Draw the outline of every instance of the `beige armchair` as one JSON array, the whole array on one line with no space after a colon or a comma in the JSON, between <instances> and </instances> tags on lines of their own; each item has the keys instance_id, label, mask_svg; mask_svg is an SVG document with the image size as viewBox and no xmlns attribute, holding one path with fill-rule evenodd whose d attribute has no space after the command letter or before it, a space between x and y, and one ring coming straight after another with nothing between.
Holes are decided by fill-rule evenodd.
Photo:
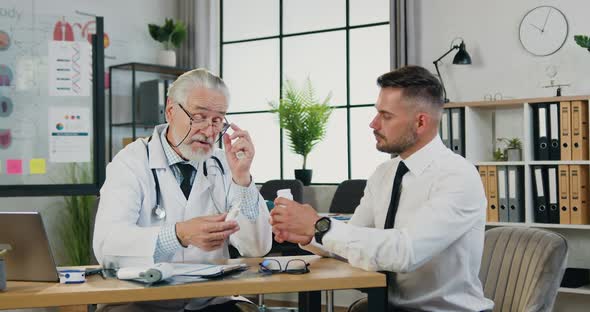
<instances>
[{"instance_id":1,"label":"beige armchair","mask_svg":"<svg viewBox=\"0 0 590 312\"><path fill-rule=\"evenodd\" d=\"M567 241L560 235L546 230L530 228L510 227L500 227L486 231L483 256L479 276L483 286L485 297L492 299L495 303L494 312L524 312L551 311L564 273L567 261ZM366 298L353 303L349 308L350 312L368 311Z\"/></svg>"},{"instance_id":2,"label":"beige armchair","mask_svg":"<svg viewBox=\"0 0 590 312\"><path fill-rule=\"evenodd\" d=\"M566 267L568 248L566 239L560 235L546 230L530 228L501 227L488 230L485 235L485 245L479 277L484 288L484 295L493 300L495 304L494 311L520 311L524 312L541 311L551 311Z\"/></svg>"}]
</instances>

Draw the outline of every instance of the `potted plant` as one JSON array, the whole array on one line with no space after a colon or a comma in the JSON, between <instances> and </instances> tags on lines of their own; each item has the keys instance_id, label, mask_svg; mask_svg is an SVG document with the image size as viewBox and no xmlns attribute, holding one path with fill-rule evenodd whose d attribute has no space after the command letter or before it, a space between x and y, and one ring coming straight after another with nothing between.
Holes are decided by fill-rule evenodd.
<instances>
[{"instance_id":1,"label":"potted plant","mask_svg":"<svg viewBox=\"0 0 590 312\"><path fill-rule=\"evenodd\" d=\"M503 160L512 161L520 161L522 158L521 154L522 146L522 141L518 138L498 138L498 143L502 143L506 146L503 151Z\"/></svg>"},{"instance_id":2,"label":"potted plant","mask_svg":"<svg viewBox=\"0 0 590 312\"><path fill-rule=\"evenodd\" d=\"M493 157L494 161L506 161L505 156L503 152L500 148L497 148L493 153Z\"/></svg>"},{"instance_id":3,"label":"potted plant","mask_svg":"<svg viewBox=\"0 0 590 312\"><path fill-rule=\"evenodd\" d=\"M65 209L62 215L62 226L60 229L60 235L64 244L67 261L64 265L75 266L87 265L93 263L92 243L91 239L92 235L93 211L96 201L96 196L69 196L64 198L65 204ZM72 164L67 167L66 174L69 182L73 184L88 183L92 183L91 167L82 167L76 164Z\"/></svg>"},{"instance_id":4,"label":"potted plant","mask_svg":"<svg viewBox=\"0 0 590 312\"><path fill-rule=\"evenodd\" d=\"M0 244L0 291L4 290L6 287L6 272L4 260L4 254L11 250L11 246L8 244Z\"/></svg>"},{"instance_id":5,"label":"potted plant","mask_svg":"<svg viewBox=\"0 0 590 312\"><path fill-rule=\"evenodd\" d=\"M181 21L174 22L172 19L165 19L165 22L163 26L159 26L154 24L148 24L149 33L154 40L161 42L164 46L164 50L160 51L158 57L158 64L169 66L176 66L176 54L173 48L179 48L180 44L185 40L187 33L185 24Z\"/></svg>"},{"instance_id":6,"label":"potted plant","mask_svg":"<svg viewBox=\"0 0 590 312\"><path fill-rule=\"evenodd\" d=\"M278 114L280 127L287 131L287 136L290 142L289 147L295 153L303 157L303 162L302 169L295 169L295 178L302 181L303 185L310 185L312 177L312 170L307 168L307 158L312 149L325 137L328 120L332 112L333 108L329 106L329 101L331 97L331 92L321 101L316 98L316 93L310 79L308 78L302 88L297 88L292 80L286 80L283 92L283 96L279 103L271 102L272 111Z\"/></svg>"},{"instance_id":7,"label":"potted plant","mask_svg":"<svg viewBox=\"0 0 590 312\"><path fill-rule=\"evenodd\" d=\"M581 47L587 49L590 53L590 37L589 37L585 35L575 35L574 38L575 42Z\"/></svg>"}]
</instances>

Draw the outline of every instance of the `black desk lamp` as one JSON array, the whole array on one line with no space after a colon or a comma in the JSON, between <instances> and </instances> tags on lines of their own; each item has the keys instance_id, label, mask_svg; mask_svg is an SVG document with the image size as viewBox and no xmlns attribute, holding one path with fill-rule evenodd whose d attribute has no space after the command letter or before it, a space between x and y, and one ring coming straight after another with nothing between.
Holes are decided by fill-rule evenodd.
<instances>
[{"instance_id":1,"label":"black desk lamp","mask_svg":"<svg viewBox=\"0 0 590 312\"><path fill-rule=\"evenodd\" d=\"M444 94L444 103L450 102L446 95L446 90L444 85L443 80L438 67L438 64L442 58L443 58L455 49L459 49L453 60L453 64L461 64L465 65L473 63L470 56L466 50L464 42L463 43L463 39L459 45L452 45L450 49L440 57L432 63L434 64L442 86Z\"/></svg>"}]
</instances>

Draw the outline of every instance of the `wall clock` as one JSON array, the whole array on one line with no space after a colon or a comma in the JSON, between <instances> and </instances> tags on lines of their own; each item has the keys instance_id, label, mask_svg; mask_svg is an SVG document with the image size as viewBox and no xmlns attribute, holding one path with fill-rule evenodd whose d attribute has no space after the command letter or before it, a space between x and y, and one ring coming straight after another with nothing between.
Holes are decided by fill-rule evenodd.
<instances>
[{"instance_id":1,"label":"wall clock","mask_svg":"<svg viewBox=\"0 0 590 312\"><path fill-rule=\"evenodd\" d=\"M539 6L526 13L521 21L519 28L519 38L521 43L525 50L534 55L539 56L547 56L555 53L563 46L567 38L568 32L568 23L565 15L558 9L552 6Z\"/></svg>"}]
</instances>

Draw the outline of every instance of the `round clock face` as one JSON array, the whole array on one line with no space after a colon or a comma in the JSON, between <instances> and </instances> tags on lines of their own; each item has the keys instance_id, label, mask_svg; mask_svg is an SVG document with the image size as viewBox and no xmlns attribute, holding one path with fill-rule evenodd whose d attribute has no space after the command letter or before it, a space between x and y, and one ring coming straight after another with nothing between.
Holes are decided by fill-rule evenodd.
<instances>
[{"instance_id":1,"label":"round clock face","mask_svg":"<svg viewBox=\"0 0 590 312\"><path fill-rule=\"evenodd\" d=\"M520 24L519 35L520 41L525 49L533 55L542 56L550 55L558 51L564 44L568 34L568 25L566 17L561 11L554 7L550 6L539 6L528 12L523 18Z\"/></svg>"}]
</instances>

